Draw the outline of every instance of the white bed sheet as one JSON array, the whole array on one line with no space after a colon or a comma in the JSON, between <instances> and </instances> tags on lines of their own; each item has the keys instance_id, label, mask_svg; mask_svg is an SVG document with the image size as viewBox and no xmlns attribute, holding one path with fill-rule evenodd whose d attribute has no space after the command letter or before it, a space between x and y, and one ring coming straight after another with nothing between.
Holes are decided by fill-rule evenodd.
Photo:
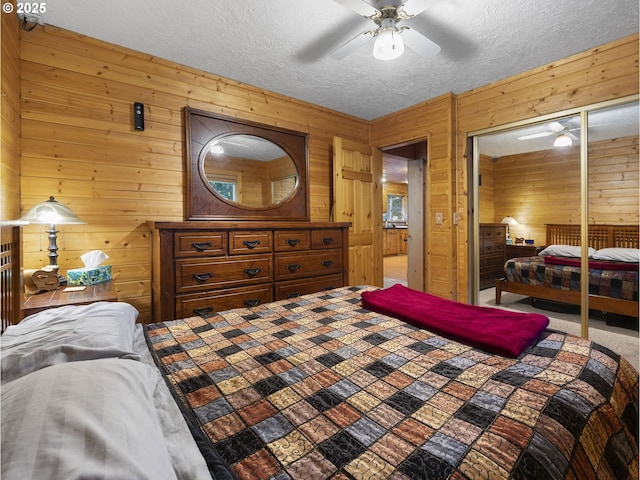
<instances>
[{"instance_id":1,"label":"white bed sheet","mask_svg":"<svg viewBox=\"0 0 640 480\"><path fill-rule=\"evenodd\" d=\"M159 419L174 469L179 472L179 479L190 480L211 479L206 463L197 446L192 436L181 412L156 366L148 350L141 325L137 323L134 335L134 351L140 355L141 361L152 366L156 375L156 387L153 398Z\"/></svg>"}]
</instances>

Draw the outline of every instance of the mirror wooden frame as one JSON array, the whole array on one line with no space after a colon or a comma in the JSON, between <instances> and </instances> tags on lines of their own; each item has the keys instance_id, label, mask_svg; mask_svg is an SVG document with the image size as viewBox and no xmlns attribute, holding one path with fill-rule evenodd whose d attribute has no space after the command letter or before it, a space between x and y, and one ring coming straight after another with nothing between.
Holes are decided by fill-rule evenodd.
<instances>
[{"instance_id":1,"label":"mirror wooden frame","mask_svg":"<svg viewBox=\"0 0 640 480\"><path fill-rule=\"evenodd\" d=\"M310 221L309 194L309 182L308 135L304 133L208 112L188 107L184 107L186 164L185 220L272 220L291 221L295 220ZM294 192L282 203L262 208L245 206L228 200L214 193L205 179L204 168L200 160L202 148L213 138L232 134L254 135L270 141L277 145L291 157L297 171L298 181Z\"/></svg>"}]
</instances>

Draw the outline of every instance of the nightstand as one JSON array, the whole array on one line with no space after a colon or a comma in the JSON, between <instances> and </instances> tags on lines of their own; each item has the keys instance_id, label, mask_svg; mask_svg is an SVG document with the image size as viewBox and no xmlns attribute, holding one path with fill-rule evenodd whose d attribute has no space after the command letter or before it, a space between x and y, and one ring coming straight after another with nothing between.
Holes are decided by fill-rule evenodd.
<instances>
[{"instance_id":1,"label":"nightstand","mask_svg":"<svg viewBox=\"0 0 640 480\"><path fill-rule=\"evenodd\" d=\"M507 259L521 257L526 257L537 256L539 252L545 248L544 246L540 246L524 244L506 244L506 255Z\"/></svg>"},{"instance_id":2,"label":"nightstand","mask_svg":"<svg viewBox=\"0 0 640 480\"><path fill-rule=\"evenodd\" d=\"M75 287L67 286L62 286L55 290L28 296L26 296L22 307L22 318L35 313L48 309L61 306L72 305L82 305L100 301L118 301L117 294L113 281L108 281L92 285Z\"/></svg>"}]
</instances>

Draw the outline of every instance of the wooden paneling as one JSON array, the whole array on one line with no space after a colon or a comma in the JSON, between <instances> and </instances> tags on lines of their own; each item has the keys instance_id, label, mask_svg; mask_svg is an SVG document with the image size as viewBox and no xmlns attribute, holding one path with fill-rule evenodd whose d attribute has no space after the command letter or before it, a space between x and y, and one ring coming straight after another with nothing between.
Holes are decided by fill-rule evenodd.
<instances>
[{"instance_id":1,"label":"wooden paneling","mask_svg":"<svg viewBox=\"0 0 640 480\"><path fill-rule=\"evenodd\" d=\"M372 121L371 126L371 142L376 148L427 139L427 162L425 208L427 221L425 227L425 244L426 291L447 298L454 298L456 290L455 279L456 234L452 219L452 201L455 183L455 177L453 151L455 128L455 96L448 94ZM443 213L443 224L436 224L434 220L436 213Z\"/></svg>"},{"instance_id":2,"label":"wooden paneling","mask_svg":"<svg viewBox=\"0 0 640 480\"><path fill-rule=\"evenodd\" d=\"M511 238L522 237L535 240L538 245L544 244L547 223L580 224L580 158L579 145L568 149L557 149L523 154L504 156L491 162L491 167L481 158L480 171L483 175L483 182L479 191L481 222L498 222L506 215L514 217L520 224L511 226ZM639 209L640 183L638 152L638 136L590 143L588 168L589 184L589 224L619 224L640 223ZM484 183L490 167L493 174L495 189Z\"/></svg>"},{"instance_id":3,"label":"wooden paneling","mask_svg":"<svg viewBox=\"0 0 640 480\"><path fill-rule=\"evenodd\" d=\"M20 216L20 151L21 147L20 120L20 76L19 43L20 32L16 15L2 14L0 18L1 43L0 48L0 89L1 93L0 98L0 220L4 221L16 219Z\"/></svg>"},{"instance_id":4,"label":"wooden paneling","mask_svg":"<svg viewBox=\"0 0 640 480\"><path fill-rule=\"evenodd\" d=\"M81 267L80 254L97 248L107 253L120 299L131 303L140 310L143 322L151 319L151 258L149 234L145 222L149 220L182 221L184 208L183 108L187 106L308 133L310 150L310 211L312 220L329 220L332 148L333 135L338 135L362 142L368 142L368 122L356 118L186 67L47 25L24 34L20 42L22 101L22 211L52 195L74 210L88 225L62 227L59 263L63 275L68 268ZM25 227L25 265L31 268L46 264L46 237L39 226ZM134 130L132 110L134 101L145 104L145 131Z\"/></svg>"},{"instance_id":5,"label":"wooden paneling","mask_svg":"<svg viewBox=\"0 0 640 480\"><path fill-rule=\"evenodd\" d=\"M151 255L146 220L182 221L184 208L183 107L187 106L309 133L310 216L315 221L329 220L332 182L332 144L334 135L379 147L427 139L428 155L425 214L426 291L466 302L468 285L467 164L465 153L468 132L638 93L638 35L634 35L457 96L448 94L369 122L63 30L50 26L21 34L14 16L2 15L2 150L1 161L3 218L14 217L51 194L70 207L89 224L63 228L60 270L80 266L79 255L90 249L102 249L109 255L119 296L140 309L142 321L150 318ZM619 219L633 215L616 187L612 189L608 181L620 181L607 170L607 162L617 162L614 155L604 155L594 167L598 180L591 186L604 201L593 212L613 211ZM24 228L25 267L32 268L46 263L46 241L38 225ZM145 131L133 129L132 106L135 101L145 103ZM352 250L351 268L358 265L364 253ZM435 212L443 214L443 224L435 224ZM453 224L453 212L459 213L459 224ZM638 175L629 167L626 178Z\"/></svg>"},{"instance_id":6,"label":"wooden paneling","mask_svg":"<svg viewBox=\"0 0 640 480\"><path fill-rule=\"evenodd\" d=\"M466 151L467 133L488 128L636 94L639 90L638 77L638 35L633 35L557 61L486 86L460 94L457 98L456 185L450 193L454 206L461 215L458 227L457 258L457 276L458 300L468 301L468 222L465 213L468 207L467 181L468 177ZM509 214L520 220L515 211ZM599 191L603 192L608 189L601 186ZM496 218L502 214L496 209ZM567 223L570 219L565 219L560 223ZM637 194L633 203L637 205ZM604 202L615 202L608 198Z\"/></svg>"}]
</instances>

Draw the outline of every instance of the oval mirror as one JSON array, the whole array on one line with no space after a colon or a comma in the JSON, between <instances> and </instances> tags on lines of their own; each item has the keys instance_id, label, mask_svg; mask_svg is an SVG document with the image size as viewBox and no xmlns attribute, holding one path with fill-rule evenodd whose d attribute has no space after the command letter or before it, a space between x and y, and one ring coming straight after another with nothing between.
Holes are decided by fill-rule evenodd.
<instances>
[{"instance_id":1,"label":"oval mirror","mask_svg":"<svg viewBox=\"0 0 640 480\"><path fill-rule=\"evenodd\" d=\"M206 185L223 200L250 208L270 208L278 205L290 198L297 188L299 176L294 161L281 147L266 139L255 135L245 134L230 134L215 137L205 144L200 153L201 174Z\"/></svg>"},{"instance_id":2,"label":"oval mirror","mask_svg":"<svg viewBox=\"0 0 640 480\"><path fill-rule=\"evenodd\" d=\"M254 221L273 220L310 220L309 196L309 173L308 134L275 126L271 126L237 118L185 107L186 172L185 185L185 220L250 220Z\"/></svg>"}]
</instances>

